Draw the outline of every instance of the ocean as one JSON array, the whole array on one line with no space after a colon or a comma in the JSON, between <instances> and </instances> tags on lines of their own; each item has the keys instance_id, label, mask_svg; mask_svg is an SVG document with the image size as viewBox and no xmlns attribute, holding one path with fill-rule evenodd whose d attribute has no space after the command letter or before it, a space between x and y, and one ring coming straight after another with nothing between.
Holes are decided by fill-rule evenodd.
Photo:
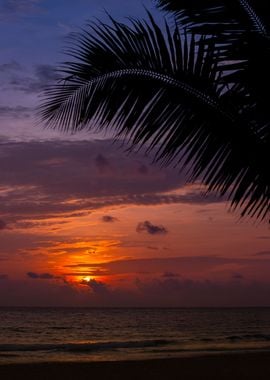
<instances>
[{"instance_id":1,"label":"ocean","mask_svg":"<svg viewBox=\"0 0 270 380\"><path fill-rule=\"evenodd\" d=\"M216 309L178 308L174 309L122 308L107 309L81 308L0 308L0 363L55 361L80 361L123 360L163 358L182 356L200 355L204 353L216 354L233 351L270 350L270 308L236 308Z\"/></svg>"}]
</instances>

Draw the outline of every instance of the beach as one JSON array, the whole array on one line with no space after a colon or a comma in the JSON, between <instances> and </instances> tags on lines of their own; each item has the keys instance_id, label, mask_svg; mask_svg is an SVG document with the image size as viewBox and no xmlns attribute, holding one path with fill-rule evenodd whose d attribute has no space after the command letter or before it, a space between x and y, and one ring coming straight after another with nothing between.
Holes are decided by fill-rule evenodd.
<instances>
[{"instance_id":1,"label":"beach","mask_svg":"<svg viewBox=\"0 0 270 380\"><path fill-rule=\"evenodd\" d=\"M0 367L0 378L10 380L25 379L30 380L34 379L45 380L63 379L68 380L96 379L103 380L118 380L153 379L157 380L172 379L197 379L234 380L248 379L265 380L270 378L270 352L255 352L241 353L233 353L206 355L194 357L188 357L134 361L90 362L53 362L14 364L2 364Z\"/></svg>"}]
</instances>

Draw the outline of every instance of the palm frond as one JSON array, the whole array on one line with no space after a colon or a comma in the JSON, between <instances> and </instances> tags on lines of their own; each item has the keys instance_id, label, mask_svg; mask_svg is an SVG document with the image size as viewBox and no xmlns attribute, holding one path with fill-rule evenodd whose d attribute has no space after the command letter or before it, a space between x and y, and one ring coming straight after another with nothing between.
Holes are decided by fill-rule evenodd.
<instances>
[{"instance_id":1,"label":"palm frond","mask_svg":"<svg viewBox=\"0 0 270 380\"><path fill-rule=\"evenodd\" d=\"M174 13L180 23L194 32L201 34L209 34L215 38L216 43L221 48L217 53L217 57L223 64L224 69L227 61L232 71L230 75L226 76L227 85L236 84L245 88L249 94L249 103L254 105L249 110L250 114L249 118L261 119L259 125L266 132L265 126L269 124L270 116L270 102L269 98L270 78L270 15L267 2L263 0L158 0L156 2L161 8Z\"/></svg>"},{"instance_id":2,"label":"palm frond","mask_svg":"<svg viewBox=\"0 0 270 380\"><path fill-rule=\"evenodd\" d=\"M157 5L162 9L174 13L177 18L182 24L195 29L199 33L208 33L212 35L216 35L221 33L229 35L231 38L247 31L253 31L264 37L270 36L268 27L270 20L267 1L263 0L176 0L156 0Z\"/></svg>"},{"instance_id":3,"label":"palm frond","mask_svg":"<svg viewBox=\"0 0 270 380\"><path fill-rule=\"evenodd\" d=\"M249 107L249 93L240 85L228 86L224 73L224 68L216 57L217 46L203 36L199 37L194 33L188 35L176 26L172 32L166 23L164 33L149 13L149 21L130 20L130 26L119 23L112 19L110 25L99 23L91 24L75 41L76 47L68 50L73 60L64 64L61 70L63 75L62 81L45 91L43 103L39 110L42 120L51 127L74 131L86 128L112 129L117 137L125 137L134 146L147 145L149 150L155 150L155 159L166 165L175 162L181 165L192 165L190 176L191 180L202 179L208 186L209 190L214 190L224 194L229 192L233 206L242 205L243 213L265 218L269 210L269 175L264 166L269 154L256 122L247 118Z\"/></svg>"}]
</instances>

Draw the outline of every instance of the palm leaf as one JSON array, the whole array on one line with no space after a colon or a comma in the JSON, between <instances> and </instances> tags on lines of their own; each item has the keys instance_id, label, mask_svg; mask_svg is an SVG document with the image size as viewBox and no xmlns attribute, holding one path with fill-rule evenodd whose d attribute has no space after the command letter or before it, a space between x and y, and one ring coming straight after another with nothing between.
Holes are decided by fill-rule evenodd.
<instances>
[{"instance_id":1,"label":"palm leaf","mask_svg":"<svg viewBox=\"0 0 270 380\"><path fill-rule=\"evenodd\" d=\"M210 34L211 38L214 36L216 43L220 47L216 58L222 61L225 69L227 61L232 71L225 79L228 86L235 84L241 88L245 88L248 94L248 106L242 105L245 110L247 120L255 120L257 131L269 145L270 133L270 100L269 96L270 80L270 14L268 10L268 3L264 0L157 0L156 3L164 10L174 13L179 23L192 31L203 35Z\"/></svg>"},{"instance_id":2,"label":"palm leaf","mask_svg":"<svg viewBox=\"0 0 270 380\"><path fill-rule=\"evenodd\" d=\"M51 127L74 131L86 128L112 129L117 137L126 137L132 146L147 145L149 150L155 150L155 159L166 165L175 162L182 166L191 165L192 169L190 176L191 180L202 179L208 186L209 190L214 190L224 194L229 192L234 207L241 205L244 213L264 218L269 210L269 177L264 165L268 152L254 122L247 119L249 107L248 94L245 88L237 85L228 87L222 66L216 56L217 46L201 36L199 40L196 34L187 35L176 26L172 32L166 23L164 34L149 13L149 21L130 20L131 26L123 25L111 19L111 25L100 23L91 24L84 32L75 39L76 47L68 50L73 59L62 67L63 80L44 93L44 99L39 111L43 121Z\"/></svg>"},{"instance_id":3,"label":"palm leaf","mask_svg":"<svg viewBox=\"0 0 270 380\"><path fill-rule=\"evenodd\" d=\"M255 32L265 37L269 35L269 31L268 27L270 20L268 9L268 3L264 0L179 0L156 0L157 5L162 9L171 12L173 12L182 25L185 25L191 28L195 28L198 33L206 33L213 35L226 34L233 38L248 30Z\"/></svg>"}]
</instances>

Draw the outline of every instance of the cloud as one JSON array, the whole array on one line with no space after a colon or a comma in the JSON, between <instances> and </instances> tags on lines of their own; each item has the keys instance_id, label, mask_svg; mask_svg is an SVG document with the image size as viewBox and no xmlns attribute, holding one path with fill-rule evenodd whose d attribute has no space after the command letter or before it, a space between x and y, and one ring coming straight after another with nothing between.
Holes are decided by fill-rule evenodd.
<instances>
[{"instance_id":1,"label":"cloud","mask_svg":"<svg viewBox=\"0 0 270 380\"><path fill-rule=\"evenodd\" d=\"M66 220L62 220L60 221L18 221L16 224L16 228L21 229L29 229L43 227L51 227L51 228L55 227L56 228L62 225L70 223Z\"/></svg>"},{"instance_id":2,"label":"cloud","mask_svg":"<svg viewBox=\"0 0 270 380\"><path fill-rule=\"evenodd\" d=\"M58 279L61 277L57 276L56 276L50 273L43 273L39 274L34 272L27 272L27 276L32 279L50 280L54 279Z\"/></svg>"},{"instance_id":3,"label":"cloud","mask_svg":"<svg viewBox=\"0 0 270 380\"><path fill-rule=\"evenodd\" d=\"M197 307L205 307L209 306L222 307L256 306L261 305L265 306L270 305L269 298L267 295L270 289L270 283L256 282L216 281L206 280L195 280L187 278L183 279L170 278L160 279L157 278L149 281L144 281L140 279L136 279L136 285L145 303L149 302L153 306L174 306Z\"/></svg>"},{"instance_id":4,"label":"cloud","mask_svg":"<svg viewBox=\"0 0 270 380\"><path fill-rule=\"evenodd\" d=\"M7 280L8 279L8 275L6 274L0 274L0 281L5 280Z\"/></svg>"},{"instance_id":5,"label":"cloud","mask_svg":"<svg viewBox=\"0 0 270 380\"><path fill-rule=\"evenodd\" d=\"M26 15L39 13L42 11L41 7L38 5L43 1L41 0L3 0L1 1L0 10L0 20L7 20L9 21L17 18L18 17Z\"/></svg>"},{"instance_id":6,"label":"cloud","mask_svg":"<svg viewBox=\"0 0 270 380\"><path fill-rule=\"evenodd\" d=\"M39 93L45 88L52 83L58 80L59 76L54 66L53 65L43 64L37 64L34 68L34 77L32 77L29 81L29 78L25 78L25 80L22 80L21 86L21 90L27 93Z\"/></svg>"},{"instance_id":7,"label":"cloud","mask_svg":"<svg viewBox=\"0 0 270 380\"><path fill-rule=\"evenodd\" d=\"M99 153L95 159L95 163L100 172L103 172L109 169L110 168L110 164L108 160L104 155L100 154Z\"/></svg>"},{"instance_id":8,"label":"cloud","mask_svg":"<svg viewBox=\"0 0 270 380\"><path fill-rule=\"evenodd\" d=\"M34 116L34 109L30 107L26 107L25 105L14 105L14 98L22 96L19 101L23 103L32 97L32 94L40 94L42 90L46 88L51 84L56 82L59 78L59 74L53 65L45 64L36 64L32 67L25 67L15 61L7 62L0 65L0 80L2 92L11 95L5 99L7 99L8 103L4 104L0 107L0 117L11 118L15 120L23 120Z\"/></svg>"},{"instance_id":9,"label":"cloud","mask_svg":"<svg viewBox=\"0 0 270 380\"><path fill-rule=\"evenodd\" d=\"M5 281L1 281L0 302L0 306L37 306L35 307L44 306L42 307L51 306L55 307L62 306L80 306L87 305L87 299L90 296L85 296L78 294L78 290L70 285L62 281L40 281L36 280L34 286L32 281L6 279Z\"/></svg>"},{"instance_id":10,"label":"cloud","mask_svg":"<svg viewBox=\"0 0 270 380\"><path fill-rule=\"evenodd\" d=\"M163 276L161 277L168 278L174 278L179 277L179 274L171 272L164 272Z\"/></svg>"},{"instance_id":11,"label":"cloud","mask_svg":"<svg viewBox=\"0 0 270 380\"><path fill-rule=\"evenodd\" d=\"M37 78L45 83L51 82L54 81L59 78L59 76L54 66L53 65L45 64L37 64L35 67L35 73Z\"/></svg>"},{"instance_id":12,"label":"cloud","mask_svg":"<svg viewBox=\"0 0 270 380\"><path fill-rule=\"evenodd\" d=\"M231 264L246 263L246 262L254 264L260 260L251 259L247 261L239 259L222 258L209 256L194 256L192 257L174 257L127 259L112 261L105 263L82 263L66 265L69 268L75 268L95 270L98 269L106 270L108 275L117 275L133 273L143 273L146 271L152 273L159 273L163 274L167 272L177 274L193 272L191 273L202 273L202 274L212 268L221 267ZM266 262L270 265L270 261Z\"/></svg>"},{"instance_id":13,"label":"cloud","mask_svg":"<svg viewBox=\"0 0 270 380\"><path fill-rule=\"evenodd\" d=\"M74 286L70 283L58 281L36 281L35 286L29 281L15 281L7 280L1 282L0 303L1 306L14 306L18 305L27 306L77 306L102 307L106 306L113 307L152 307L156 306L163 307L209 307L270 306L269 294L270 290L270 284L262 281L257 282L253 281L237 281L233 280L227 281L197 280L189 278L162 278L158 277L153 279L147 280L138 277L132 289L109 286L102 282L93 280L91 284L83 286L81 290Z\"/></svg>"},{"instance_id":14,"label":"cloud","mask_svg":"<svg viewBox=\"0 0 270 380\"><path fill-rule=\"evenodd\" d=\"M108 223L113 223L119 220L117 218L110 215L105 215L101 218L103 222Z\"/></svg>"},{"instance_id":15,"label":"cloud","mask_svg":"<svg viewBox=\"0 0 270 380\"><path fill-rule=\"evenodd\" d=\"M18 62L13 60L13 61L8 62L6 63L0 64L0 72L5 73L15 71L21 70L22 68L22 67Z\"/></svg>"},{"instance_id":16,"label":"cloud","mask_svg":"<svg viewBox=\"0 0 270 380\"><path fill-rule=\"evenodd\" d=\"M54 66L46 64L38 64L35 65L31 74L27 73L26 69L24 70L18 67L13 66L13 73L9 70L8 74L10 75L4 77L5 88L11 89L13 91L20 91L28 94L35 93L39 93L45 88L52 83L56 82L60 78Z\"/></svg>"},{"instance_id":17,"label":"cloud","mask_svg":"<svg viewBox=\"0 0 270 380\"><path fill-rule=\"evenodd\" d=\"M32 110L31 108L22 106L13 106L15 107L7 106L0 106L0 117L16 119L25 118L29 118L31 114Z\"/></svg>"},{"instance_id":18,"label":"cloud","mask_svg":"<svg viewBox=\"0 0 270 380\"><path fill-rule=\"evenodd\" d=\"M240 273L234 273L232 276L232 278L236 280L240 280L244 279L244 276Z\"/></svg>"},{"instance_id":19,"label":"cloud","mask_svg":"<svg viewBox=\"0 0 270 380\"><path fill-rule=\"evenodd\" d=\"M256 253L252 256L270 256L270 251L261 251Z\"/></svg>"},{"instance_id":20,"label":"cloud","mask_svg":"<svg viewBox=\"0 0 270 380\"><path fill-rule=\"evenodd\" d=\"M150 222L149 221L145 221L138 224L136 230L139 233L146 232L151 235L164 235L168 233L167 229L163 226L162 225L158 226L159 225L154 225Z\"/></svg>"},{"instance_id":21,"label":"cloud","mask_svg":"<svg viewBox=\"0 0 270 380\"><path fill-rule=\"evenodd\" d=\"M62 281L52 281L56 276L50 273L40 273L30 272L29 278L36 282L33 287L33 281L21 281L9 279L5 276L1 282L0 305L12 306L19 304L23 306L108 306L112 307L130 306L149 307L153 306L166 307L201 307L270 306L269 294L270 290L269 272L270 266L270 260L262 259L237 259L213 257L185 257L181 258L163 258L128 260L120 260L116 262L90 264L81 264L80 270L75 270L65 274L65 276L90 276L94 270L97 276L104 276L108 278L109 284L97 278L90 281L82 281L80 286L61 278ZM227 269L226 277L222 278L214 278L213 274L221 268ZM245 274L253 268L259 275L257 279ZM234 269L237 265L241 267L241 272ZM118 274L115 281L111 274Z\"/></svg>"},{"instance_id":22,"label":"cloud","mask_svg":"<svg viewBox=\"0 0 270 380\"><path fill-rule=\"evenodd\" d=\"M109 293L110 292L108 286L104 283L100 281L98 281L94 279L93 279L89 281L82 281L81 284L88 286L93 292L94 294L99 295L105 295Z\"/></svg>"},{"instance_id":23,"label":"cloud","mask_svg":"<svg viewBox=\"0 0 270 380\"><path fill-rule=\"evenodd\" d=\"M88 275L99 276L120 276L122 275L131 277L140 276L167 278L183 278L183 276L195 279L209 279L213 281L221 280L226 281L230 281L242 278L256 281L269 281L270 262L270 258L230 258L211 256L192 256L190 257L164 257L132 259L125 259L101 263L80 263L67 265L62 269L67 268L73 272L89 272Z\"/></svg>"},{"instance_id":24,"label":"cloud","mask_svg":"<svg viewBox=\"0 0 270 380\"><path fill-rule=\"evenodd\" d=\"M9 163L8 171L4 165L0 166L1 214L14 229L16 222L24 221L34 223L40 219L53 218L57 216L68 218L74 215L84 215L96 209L118 205L153 205L179 203L192 203L201 202L200 195L195 196L193 191L190 199L190 191L185 191L181 194L170 193L174 189L184 188L185 178L173 169L168 168L163 170L157 166L149 164L150 159L141 154L127 156L116 144L113 145L111 140L70 142L66 141L22 142L13 142L3 139L0 143L0 156L1 160ZM166 234L166 228L148 223L140 225L139 229L152 234ZM143 164L149 165L147 176L137 169ZM97 166L97 157L102 154L102 158ZM106 171L99 169L106 166ZM17 226L23 228L23 223ZM26 222L25 227L30 226ZM37 203L37 193L39 197Z\"/></svg>"},{"instance_id":25,"label":"cloud","mask_svg":"<svg viewBox=\"0 0 270 380\"><path fill-rule=\"evenodd\" d=\"M0 218L0 231L1 231L7 228L7 224L2 220Z\"/></svg>"}]
</instances>

